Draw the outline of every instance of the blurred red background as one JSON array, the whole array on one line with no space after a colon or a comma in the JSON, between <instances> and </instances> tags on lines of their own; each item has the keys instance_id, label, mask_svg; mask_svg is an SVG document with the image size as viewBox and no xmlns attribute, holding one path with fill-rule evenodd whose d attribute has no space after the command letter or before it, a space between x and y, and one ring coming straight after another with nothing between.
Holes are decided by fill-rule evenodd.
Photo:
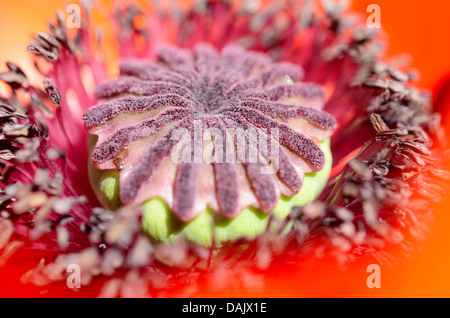
<instances>
[{"instance_id":1,"label":"blurred red background","mask_svg":"<svg viewBox=\"0 0 450 318\"><path fill-rule=\"evenodd\" d=\"M422 249L414 254L407 263L392 267L381 266L381 289L367 289L366 284L367 273L365 267L355 268L343 275L336 271L335 275L328 273L328 282L318 282L313 279L304 281L310 285L303 289L296 285L296 280L286 281L279 281L276 275L267 278L267 285L263 292L252 296L282 297L286 296L305 297L348 297L450 297L450 249L447 244L450 240L449 230L450 226L450 198L436 207L437 221L429 238L425 241ZM439 95L440 109L448 108L450 101L449 93L438 93L450 73L450 20L448 16L450 12L450 1L438 0L425 2L418 0L354 0L352 6L354 11L368 15L366 11L368 5L374 3L381 7L381 23L389 38L387 55L392 56L406 53L411 57L410 64L422 74L414 85L432 91L435 97ZM20 0L10 1L0 0L0 70L4 70L6 60L12 60L27 70L31 66L26 49L32 35L42 30L47 30L46 22L54 17L55 10L62 9L70 2L61 0ZM5 277L0 276L0 296L8 296ZM15 286L9 286L12 296L21 296L18 292L13 292ZM444 115L445 123L448 117Z\"/></svg>"}]
</instances>

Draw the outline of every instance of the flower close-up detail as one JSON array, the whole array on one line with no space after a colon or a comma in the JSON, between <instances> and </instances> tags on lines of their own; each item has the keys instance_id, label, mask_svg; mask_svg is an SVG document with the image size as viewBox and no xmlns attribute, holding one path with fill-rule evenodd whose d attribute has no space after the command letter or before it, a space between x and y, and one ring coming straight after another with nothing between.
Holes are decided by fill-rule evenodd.
<instances>
[{"instance_id":1,"label":"flower close-up detail","mask_svg":"<svg viewBox=\"0 0 450 318\"><path fill-rule=\"evenodd\" d=\"M431 93L414 86L418 72L384 56L387 37L381 30L367 27L365 17L349 10L347 1L260 1L204 0L196 1L83 1L57 13L45 31L35 33L27 48L33 67L25 68L9 59L0 77L0 268L12 274L9 282L40 296L164 297L277 295L271 284L298 276L317 277L322 274L306 274L360 264L401 264L413 254L432 231L436 216L433 207L445 197L445 186L450 177L445 167L446 137L440 114L433 110ZM80 270L80 286L69 288L67 277L73 264ZM282 294L297 297L296 290Z\"/></svg>"}]
</instances>

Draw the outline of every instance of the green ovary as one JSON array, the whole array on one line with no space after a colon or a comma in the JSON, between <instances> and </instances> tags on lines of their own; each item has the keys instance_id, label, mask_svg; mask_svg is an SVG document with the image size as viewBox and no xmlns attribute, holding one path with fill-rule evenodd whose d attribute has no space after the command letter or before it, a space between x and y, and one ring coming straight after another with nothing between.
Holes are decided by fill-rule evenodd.
<instances>
[{"instance_id":1,"label":"green ovary","mask_svg":"<svg viewBox=\"0 0 450 318\"><path fill-rule=\"evenodd\" d=\"M212 242L218 245L241 238L253 239L264 232L267 228L270 215L250 206L244 209L237 217L230 219L224 217L214 212L211 208L207 207L203 212L190 222L184 223L178 220L172 213L168 205L162 198L157 197L146 201L143 205L142 227L144 231L154 239L158 241L170 243L174 242L182 235L188 240L204 246L211 246ZM305 174L303 186L297 194L291 197L282 196L273 212L274 217L281 221L286 218L294 206L303 206L313 201L321 192L327 183L332 164L332 158L329 139L322 141L320 146L326 157L326 163L322 170L314 173ZM115 170L100 171L95 169L91 169L91 175L96 174L94 180L98 180L97 184L93 184L94 188L100 190L97 194L100 200L107 208L117 208L120 204L118 174ZM278 222L273 222L270 230L275 230Z\"/></svg>"}]
</instances>

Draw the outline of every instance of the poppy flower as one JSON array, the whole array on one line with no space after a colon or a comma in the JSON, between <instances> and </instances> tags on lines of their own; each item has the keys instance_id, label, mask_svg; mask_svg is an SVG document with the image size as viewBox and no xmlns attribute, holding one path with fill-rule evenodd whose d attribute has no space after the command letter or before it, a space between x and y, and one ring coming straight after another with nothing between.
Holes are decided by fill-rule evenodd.
<instances>
[{"instance_id":1,"label":"poppy flower","mask_svg":"<svg viewBox=\"0 0 450 318\"><path fill-rule=\"evenodd\" d=\"M440 144L444 138L439 115L432 112L430 96L409 84L416 74L397 68L382 60L383 37L365 26L359 17L347 12L344 3L306 1L262 3L247 1L243 3L218 0L173 4L144 3L124 4L115 7L83 5L83 15L58 16L47 32L39 32L27 50L33 54L40 84L34 84L20 67L10 61L0 77L11 89L1 100L1 194L0 245L6 265L25 259L36 261L36 267L22 274L20 280L41 290L65 288L68 269L74 264L80 268L82 289L101 296L233 295L257 294L275 271L289 275L319 266L326 270L332 264L357 264L363 261L392 261L412 250L417 241L426 236L433 218L430 199L439 200L447 174L440 164ZM255 130L262 139L252 142L247 134L241 140L245 146L240 162L216 161L206 164L195 162L195 147L205 148L204 139L196 140L196 130L202 138L206 129L215 130L210 139L216 158L223 159L239 147L239 134L225 139L232 129ZM181 138L173 139L175 129L182 129L190 138L181 148L181 161L174 162L172 155ZM270 173L262 173L262 156L272 163ZM250 154L256 154L256 162L249 162ZM218 157L218 149L228 149ZM74 29L67 28L69 18Z\"/></svg>"}]
</instances>

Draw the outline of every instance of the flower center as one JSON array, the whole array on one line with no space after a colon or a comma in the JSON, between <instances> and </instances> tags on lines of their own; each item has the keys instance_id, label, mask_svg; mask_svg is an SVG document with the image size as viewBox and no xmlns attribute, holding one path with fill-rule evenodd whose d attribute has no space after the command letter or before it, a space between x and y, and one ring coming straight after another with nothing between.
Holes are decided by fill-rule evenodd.
<instances>
[{"instance_id":1,"label":"flower center","mask_svg":"<svg viewBox=\"0 0 450 318\"><path fill-rule=\"evenodd\" d=\"M292 196L302 188L304 173L320 171L325 163L325 156L318 143L330 136L336 124L335 119L323 110L323 93L321 85L300 82L304 71L295 64L284 62L273 62L268 55L246 50L236 45L227 46L220 53L209 44L198 44L190 51L172 47L161 48L155 61L130 59L120 62L120 78L98 85L95 94L104 101L88 109L82 118L90 134L99 136L92 154L94 168L120 170L120 195L123 204L140 204L152 197L161 196L181 220L191 220L208 206L228 217L235 217L246 207L251 205L266 212L272 211L282 194ZM192 159L198 148L204 149L203 140L195 137L204 135L205 130L215 131L212 138L215 155L224 149L222 158L236 157L237 161L200 162ZM183 144L181 148L182 157L191 159L175 163L171 155L175 148L180 148L182 135L183 130L191 141ZM262 166L271 161L272 170L268 173ZM258 133L258 138L251 138L254 131Z\"/></svg>"}]
</instances>

